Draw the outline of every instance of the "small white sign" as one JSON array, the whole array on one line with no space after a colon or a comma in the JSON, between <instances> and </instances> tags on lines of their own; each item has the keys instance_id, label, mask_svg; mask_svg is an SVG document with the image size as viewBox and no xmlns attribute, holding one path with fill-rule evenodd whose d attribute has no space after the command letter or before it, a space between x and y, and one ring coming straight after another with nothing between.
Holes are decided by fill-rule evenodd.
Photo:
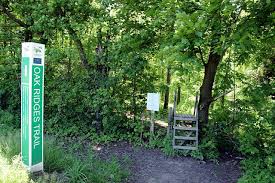
<instances>
[{"instance_id":1,"label":"small white sign","mask_svg":"<svg viewBox=\"0 0 275 183\"><path fill-rule=\"evenodd\" d=\"M148 93L147 96L147 110L158 111L159 111L160 99L160 94L158 93Z\"/></svg>"}]
</instances>

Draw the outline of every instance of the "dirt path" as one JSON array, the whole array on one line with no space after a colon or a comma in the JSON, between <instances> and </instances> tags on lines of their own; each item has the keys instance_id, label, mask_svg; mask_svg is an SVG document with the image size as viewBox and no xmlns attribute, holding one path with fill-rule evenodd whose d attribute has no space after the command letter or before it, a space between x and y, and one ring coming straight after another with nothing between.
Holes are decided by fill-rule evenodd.
<instances>
[{"instance_id":1,"label":"dirt path","mask_svg":"<svg viewBox=\"0 0 275 183\"><path fill-rule=\"evenodd\" d=\"M130 163L130 169L131 175L128 182L133 183L231 183L236 182L240 175L240 171L239 166L237 161L231 160L223 161L218 164L210 162L205 162L186 157L170 157L166 156L159 150L151 149L147 149L140 147L134 147L124 141L119 143L106 146L100 147L97 154L102 158L109 158L113 156L117 157L120 159L126 158L128 157L132 163Z\"/></svg>"}]
</instances>

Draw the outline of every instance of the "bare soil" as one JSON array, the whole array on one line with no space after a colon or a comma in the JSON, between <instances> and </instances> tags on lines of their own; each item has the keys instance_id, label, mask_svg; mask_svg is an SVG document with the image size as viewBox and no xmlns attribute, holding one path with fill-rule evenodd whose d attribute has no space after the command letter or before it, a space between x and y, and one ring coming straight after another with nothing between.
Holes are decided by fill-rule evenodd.
<instances>
[{"instance_id":1,"label":"bare soil","mask_svg":"<svg viewBox=\"0 0 275 183\"><path fill-rule=\"evenodd\" d=\"M112 157L116 157L121 160L128 158L130 163L121 166L130 167L130 172L131 174L127 182L132 183L235 183L240 176L241 172L239 166L239 161L232 158L230 159L222 160L217 163L201 161L190 157L171 157L167 156L158 149L150 149L142 147L134 147L130 144L126 142L121 142L117 143L113 143L102 147L98 147L96 151L98 156L104 159L108 159Z\"/></svg>"}]
</instances>

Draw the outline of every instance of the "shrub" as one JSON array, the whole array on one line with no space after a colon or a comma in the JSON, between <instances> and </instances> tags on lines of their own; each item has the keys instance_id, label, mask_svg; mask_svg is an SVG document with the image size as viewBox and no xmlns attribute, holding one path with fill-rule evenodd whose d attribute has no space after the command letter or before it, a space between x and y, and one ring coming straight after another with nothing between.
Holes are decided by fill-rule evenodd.
<instances>
[{"instance_id":1,"label":"shrub","mask_svg":"<svg viewBox=\"0 0 275 183\"><path fill-rule=\"evenodd\" d=\"M242 166L245 171L243 176L240 178L238 182L241 183L249 183L253 182L258 183L273 183L275 182L275 178L274 174L275 170L274 168L275 166L274 154L273 157L268 157L264 159L260 159L250 158L242 161Z\"/></svg>"},{"instance_id":2,"label":"shrub","mask_svg":"<svg viewBox=\"0 0 275 183\"><path fill-rule=\"evenodd\" d=\"M3 124L1 125L5 125L5 127L13 128L15 127L19 127L19 119L17 114L13 114L8 111L5 111L0 109L0 125Z\"/></svg>"}]
</instances>

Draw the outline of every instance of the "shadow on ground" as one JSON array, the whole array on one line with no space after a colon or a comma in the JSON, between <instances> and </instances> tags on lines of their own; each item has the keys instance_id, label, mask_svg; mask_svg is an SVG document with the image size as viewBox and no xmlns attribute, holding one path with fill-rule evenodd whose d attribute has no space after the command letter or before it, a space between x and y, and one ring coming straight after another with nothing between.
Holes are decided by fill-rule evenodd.
<instances>
[{"instance_id":1,"label":"shadow on ground","mask_svg":"<svg viewBox=\"0 0 275 183\"><path fill-rule=\"evenodd\" d=\"M116 157L119 159L123 159L128 158L130 163L130 169L131 175L129 178L128 182L133 183L232 183L236 182L240 175L240 170L239 166L238 161L232 159L219 162L220 163L207 162L196 160L192 158L186 157L169 157L164 154L159 150L155 149L148 149L141 147L134 147L126 142L121 142L119 143L114 143L107 146L102 147L97 150L96 154L102 158L107 158Z\"/></svg>"}]
</instances>

